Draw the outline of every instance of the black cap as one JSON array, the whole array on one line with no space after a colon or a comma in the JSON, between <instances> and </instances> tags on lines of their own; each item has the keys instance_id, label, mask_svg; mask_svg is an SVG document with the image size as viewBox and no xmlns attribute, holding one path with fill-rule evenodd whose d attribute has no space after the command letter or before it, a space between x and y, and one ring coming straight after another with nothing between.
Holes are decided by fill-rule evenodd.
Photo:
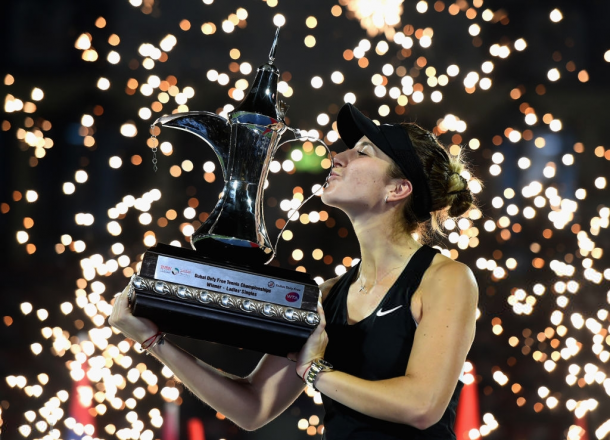
<instances>
[{"instance_id":1,"label":"black cap","mask_svg":"<svg viewBox=\"0 0 610 440\"><path fill-rule=\"evenodd\" d=\"M429 220L432 202L429 185L420 160L415 151L410 138L406 130L398 124L387 124L377 125L351 104L347 103L340 110L337 119L337 128L342 139L349 148L353 148L360 139L365 136L393 160L412 184L414 201L413 208L418 220L423 221Z\"/></svg>"}]
</instances>

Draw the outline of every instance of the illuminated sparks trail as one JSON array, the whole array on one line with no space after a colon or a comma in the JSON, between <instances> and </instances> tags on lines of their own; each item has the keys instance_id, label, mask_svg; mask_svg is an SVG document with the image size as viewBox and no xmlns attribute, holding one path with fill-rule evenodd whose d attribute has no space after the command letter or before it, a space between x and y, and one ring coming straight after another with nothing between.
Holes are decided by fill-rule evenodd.
<instances>
[{"instance_id":1,"label":"illuminated sparks trail","mask_svg":"<svg viewBox=\"0 0 610 440\"><path fill-rule=\"evenodd\" d=\"M143 251L159 242L188 247L191 234L206 220L218 197L222 175L211 151L180 134L148 130L159 115L205 109L227 117L248 91L273 26L286 26L276 61L282 73L277 90L292 106L287 123L341 150L334 120L342 103L354 103L379 122L423 119L454 156L465 155L474 165L462 173L480 206L443 224L446 235L433 243L447 256L471 266L481 285L477 339L465 367L465 382L479 384L483 414L479 427L467 433L470 439L555 438L610 438L610 419L603 409L610 404L610 265L608 261L610 206L607 180L610 148L595 124L603 120L601 102L610 63L610 40L592 43L590 61L579 55L587 43L586 30L573 31L580 5L531 6L538 24L526 20L528 6L480 0L435 1L363 0L315 1L306 8L275 0L258 1L250 5L209 0L165 11L156 0L123 0L116 10L74 24L68 53L80 57L72 79L87 83L67 114L61 102L69 81L34 76L22 67L1 71L2 88L0 175L0 219L11 270L21 265L57 264L56 280L33 273L27 283L28 295L12 295L1 308L0 338L18 338L22 347L10 356L26 358L29 366L17 368L7 361L0 371L8 388L0 397L0 437L12 438L155 439L160 438L169 405L182 405L189 397L171 371L143 354L141 347L106 324L114 297L140 268ZM315 199L299 211L300 203L312 193L321 194L321 181L331 163L324 148L308 140L285 145L271 163L265 198L267 225L282 233L277 264L311 274L317 283L344 273L359 261L358 248L347 220ZM320 437L324 430L320 394L310 388L286 415L295 429L283 438ZM58 283L68 273L75 292L58 292L53 306L35 293L38 285ZM255 438L236 430L225 420L226 439ZM147 32L131 33L124 20L136 22ZM151 149L157 147L159 172L153 173ZM46 227L49 215L61 219L60 229ZM538 25L549 34L548 41L540 39ZM196 11L176 18L182 7ZM587 16L604 16L605 6ZM547 432L531 434L541 424Z\"/></svg>"}]
</instances>

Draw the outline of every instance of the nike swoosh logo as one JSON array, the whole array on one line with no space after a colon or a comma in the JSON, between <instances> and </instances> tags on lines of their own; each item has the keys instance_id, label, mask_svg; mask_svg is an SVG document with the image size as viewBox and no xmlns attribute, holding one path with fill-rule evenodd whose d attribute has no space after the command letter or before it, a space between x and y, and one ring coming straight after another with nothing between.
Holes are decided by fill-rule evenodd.
<instances>
[{"instance_id":1,"label":"nike swoosh logo","mask_svg":"<svg viewBox=\"0 0 610 440\"><path fill-rule=\"evenodd\" d=\"M389 314L401 308L403 306L401 305L398 306L392 309L384 311L380 309L377 313L376 315L379 317L381 317Z\"/></svg>"}]
</instances>

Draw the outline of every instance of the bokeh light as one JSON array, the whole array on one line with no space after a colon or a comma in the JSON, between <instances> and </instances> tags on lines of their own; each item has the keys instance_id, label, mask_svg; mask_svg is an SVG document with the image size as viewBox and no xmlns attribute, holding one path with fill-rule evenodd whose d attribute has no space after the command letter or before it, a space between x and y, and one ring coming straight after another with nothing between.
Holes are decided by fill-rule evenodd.
<instances>
[{"instance_id":1,"label":"bokeh light","mask_svg":"<svg viewBox=\"0 0 610 440\"><path fill-rule=\"evenodd\" d=\"M312 192L318 195L330 162L325 149L311 140L322 137L336 153L342 149L335 121L342 103L353 102L379 123L413 120L433 132L453 156L463 156L475 165L462 173L480 206L442 225L447 236L433 242L445 256L470 265L480 286L477 337L465 368L464 382L478 385L483 413L480 426L466 433L470 439L561 438L610 438L608 362L610 358L608 232L610 217L607 179L610 147L603 133L605 79L609 75L610 47L601 21L610 12L605 5L550 3L543 6L473 1L341 1L336 4L308 5L306 14L276 0L230 6L211 0L190 4L178 0L170 12L153 0L135 0L102 6L93 15L75 3L64 25L49 27L54 19L32 9L32 22L19 19L21 8L10 8L1 20L8 32L29 32L34 23L47 38L34 52L25 38L16 38L2 74L0 225L4 228L7 288L2 301L2 379L7 391L0 396L0 434L10 438L160 438L170 411L194 405L229 439L249 438L218 412L202 408L171 373L106 324L114 296L140 268L143 250L160 242L190 248L190 236L210 216L225 176L215 153L198 139L166 129L149 139L151 123L164 114L203 110L226 116L239 105L267 54L254 48L270 46L274 25L283 26L275 63L280 71L278 92L291 105L285 122L307 136L279 149L270 164L264 196L266 224L273 238L281 232L277 265L310 274L317 283L347 272L359 259L359 249L347 218L314 199L299 207ZM281 438L321 437L324 428L320 394L309 389L282 417L293 432L281 432ZM85 403L88 422L71 414L71 402ZM159 170L153 172L153 147Z\"/></svg>"}]
</instances>

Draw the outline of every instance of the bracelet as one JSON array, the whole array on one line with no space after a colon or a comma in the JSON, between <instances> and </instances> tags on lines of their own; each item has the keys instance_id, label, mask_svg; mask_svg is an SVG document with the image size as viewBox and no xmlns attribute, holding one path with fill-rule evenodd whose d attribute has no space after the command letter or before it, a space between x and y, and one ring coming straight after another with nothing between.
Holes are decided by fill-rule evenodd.
<instances>
[{"instance_id":1,"label":"bracelet","mask_svg":"<svg viewBox=\"0 0 610 440\"><path fill-rule=\"evenodd\" d=\"M298 376L302 378L302 379L304 383L308 383L307 382L305 378L307 374L311 368L313 364L314 363L310 363L309 367L306 369L302 376Z\"/></svg>"},{"instance_id":2,"label":"bracelet","mask_svg":"<svg viewBox=\"0 0 610 440\"><path fill-rule=\"evenodd\" d=\"M165 333L159 331L154 335L144 341L141 345L142 349L147 351L147 355L151 349L158 345L163 345L164 343L164 339L166 335Z\"/></svg>"},{"instance_id":3,"label":"bracelet","mask_svg":"<svg viewBox=\"0 0 610 440\"><path fill-rule=\"evenodd\" d=\"M157 333L147 339L141 343L142 348L145 349L152 343L154 339L158 337L161 333L162 332L157 332Z\"/></svg>"},{"instance_id":4,"label":"bracelet","mask_svg":"<svg viewBox=\"0 0 610 440\"><path fill-rule=\"evenodd\" d=\"M164 333L150 345L146 351L146 354L149 355L154 347L158 345L163 345L165 342L165 338L166 334Z\"/></svg>"}]
</instances>

